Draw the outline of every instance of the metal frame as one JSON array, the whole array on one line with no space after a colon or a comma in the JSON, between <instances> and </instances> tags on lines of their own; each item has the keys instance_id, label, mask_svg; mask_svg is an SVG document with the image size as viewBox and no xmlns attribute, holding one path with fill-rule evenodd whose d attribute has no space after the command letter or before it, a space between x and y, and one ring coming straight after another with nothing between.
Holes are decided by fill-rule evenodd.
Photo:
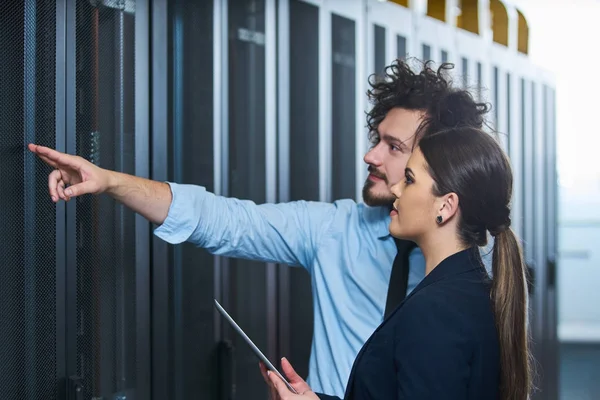
<instances>
[{"instance_id":1,"label":"metal frame","mask_svg":"<svg viewBox=\"0 0 600 400\"><path fill-rule=\"evenodd\" d=\"M77 265L76 248L77 242L76 227L76 201L71 201L66 204L66 220L65 235L66 257L66 332L65 336L66 344L66 377L77 375ZM76 139L76 19L76 6L75 2L66 1L65 22L66 45L64 62L65 66L66 90L65 94L66 106L65 114L66 118L66 152L70 154L77 154Z\"/></svg>"},{"instance_id":2,"label":"metal frame","mask_svg":"<svg viewBox=\"0 0 600 400\"><path fill-rule=\"evenodd\" d=\"M558 338L558 325L557 270L558 236L557 232L558 206L558 190L556 164L556 123L554 82L547 82L544 86L545 95L544 110L544 115L546 123L545 148L544 170L546 175L545 195L546 205L546 215L542 216L544 220L546 241L546 258L545 263L547 278L547 290L545 327L546 337L546 347L543 351L547 354L546 365L546 389L554 399L558 398L560 380Z\"/></svg>"},{"instance_id":3,"label":"metal frame","mask_svg":"<svg viewBox=\"0 0 600 400\"><path fill-rule=\"evenodd\" d=\"M319 43L319 107L321 111L319 118L319 199L322 201L328 201L331 197L332 168L331 155L332 114L331 95L331 16L324 5L319 5L319 35L321 39Z\"/></svg>"},{"instance_id":4,"label":"metal frame","mask_svg":"<svg viewBox=\"0 0 600 400\"><path fill-rule=\"evenodd\" d=\"M221 74L220 84L221 98L220 109L215 111L215 118L220 118L220 132L215 131L215 146L220 143L220 152L216 154L220 157L220 163L216 165L215 171L220 167L219 173L220 177L220 181L215 181L215 188L219 187L219 194L227 197L229 189L229 84L228 66L229 64L228 17L228 0L220 2L219 8L220 14L215 16L215 30L218 30L220 40L219 57L216 51L214 57L220 59L221 64L219 73ZM231 279L229 258L224 257L215 257L215 278L220 277L217 288L221 303L226 309L231 309L229 294L229 283ZM226 331L225 322L218 314L216 310L214 312L220 324L221 340L225 331ZM215 7L215 13L218 11ZM214 162L217 163L217 157ZM219 326L218 322L215 326Z\"/></svg>"},{"instance_id":5,"label":"metal frame","mask_svg":"<svg viewBox=\"0 0 600 400\"><path fill-rule=\"evenodd\" d=\"M533 118L532 120L533 152L533 185L531 189L533 208L532 222L533 244L534 249L533 256L536 261L536 284L539 289L538 292L545 294L547 284L546 261L547 257L546 240L546 234L544 231L545 209L548 205L544 195L546 182L544 164L545 154L544 149L545 133L547 122L543 120L544 114L544 110L543 83L536 79L531 82ZM542 319L546 319L545 312L543 312Z\"/></svg>"},{"instance_id":6,"label":"metal frame","mask_svg":"<svg viewBox=\"0 0 600 400\"><path fill-rule=\"evenodd\" d=\"M289 154L290 138L290 102L289 97L290 75L290 54L289 45L290 41L289 10L289 0L280 0L278 3L277 18L277 26L278 30L277 39L277 82L278 124L277 128L278 132L277 164L278 174L278 201L289 201L290 187L288 178L290 170Z\"/></svg>"},{"instance_id":7,"label":"metal frame","mask_svg":"<svg viewBox=\"0 0 600 400\"><path fill-rule=\"evenodd\" d=\"M150 238L150 223L137 213L135 217L136 271L136 399L151 399L151 369L152 347L150 332L151 311L150 300L150 254L149 250ZM149 65L150 61L150 7L149 0L137 0L135 14L135 169L135 174L140 177L148 178L150 171L149 156L150 144L149 140L150 124L150 97L149 93L150 81Z\"/></svg>"},{"instance_id":8,"label":"metal frame","mask_svg":"<svg viewBox=\"0 0 600 400\"><path fill-rule=\"evenodd\" d=\"M505 80L504 83L504 100L500 100L503 102L503 107L505 111L506 122L505 127L506 138L505 149L510 159L512 159L511 150L511 145L512 129L514 117L513 107L513 96L512 81L514 80L512 76L511 71L505 71L503 75Z\"/></svg>"},{"instance_id":9,"label":"metal frame","mask_svg":"<svg viewBox=\"0 0 600 400\"><path fill-rule=\"evenodd\" d=\"M184 85L183 76L183 64L181 55L183 51L183 39L182 24L176 11L172 20L173 24L171 30L172 34L170 46L172 46L172 57L169 61L172 69L172 75L173 94L172 103L168 103L173 110L172 129L168 134L172 139L172 146L168 156L173 168L170 178L179 183L182 179L181 151L183 144L183 129L180 119L174 116L183 114L183 93L182 89ZM172 290L173 296L172 310L173 314L173 359L172 376L174 380L173 385L174 391L173 396L178 399L183 397L183 375L182 370L183 354L183 334L182 323L183 317L182 313L183 303L182 297L183 292L182 253L183 249L180 245L172 249L173 286Z\"/></svg>"},{"instance_id":10,"label":"metal frame","mask_svg":"<svg viewBox=\"0 0 600 400\"><path fill-rule=\"evenodd\" d=\"M492 42L488 67L490 72L490 83L491 93L490 100L492 103L493 124L497 134L497 137L503 148L512 161L512 156L510 153L510 133L512 132L509 118L512 118L512 113L508 106L509 102L509 95L513 92L508 90L507 73L511 73L513 69L510 63L510 55L508 48L494 42ZM497 72L497 76L495 76L495 68ZM511 104L513 99L510 99Z\"/></svg>"},{"instance_id":11,"label":"metal frame","mask_svg":"<svg viewBox=\"0 0 600 400\"><path fill-rule=\"evenodd\" d=\"M367 99L363 94L366 87L365 62L366 58L365 41L366 5L365 0L359 0L351 2L340 0L330 0L321 4L319 16L319 31L321 38L319 52L320 61L319 66L320 82L320 108L323 112L320 116L320 133L319 150L321 200L332 201L332 153L333 149L332 110L333 95L332 90L332 26L331 22L333 14L353 20L355 24L355 57L356 61L355 78L356 98L354 110L355 120L355 200L360 200L365 176L358 171L365 170L362 158L366 150L365 138L367 134L365 127L365 118L364 114Z\"/></svg>"},{"instance_id":12,"label":"metal frame","mask_svg":"<svg viewBox=\"0 0 600 400\"><path fill-rule=\"evenodd\" d=\"M25 48L24 54L25 58L23 74L24 80L23 102L24 107L23 120L24 145L35 142L36 124L36 111L35 102L36 98L37 64L36 60L38 45L36 41L37 26L36 19L37 11L35 1L27 0L23 1L24 9L24 19L23 23ZM24 227L24 266L35 266L36 243L35 238L36 198L36 182L32 178L24 181L25 188L23 201L24 213L22 222ZM35 344L35 296L25 296L24 312L26 316L25 330L26 342ZM32 397L32 390L35 383L35 359L36 349L26 352L26 358L24 375L26 382L25 397ZM24 272L24 287L25 293L35 293L36 287L35 268L26 268ZM24 177L35 177L35 165L36 161L33 155L27 154L24 158Z\"/></svg>"},{"instance_id":13,"label":"metal frame","mask_svg":"<svg viewBox=\"0 0 600 400\"><path fill-rule=\"evenodd\" d=\"M548 296L547 291L547 280L546 261L547 257L546 240L546 234L544 228L545 209L548 205L544 196L545 191L544 146L546 123L543 119L543 101L543 84L536 79L530 82L532 115L531 125L532 133L532 147L533 153L531 157L533 182L529 191L531 199L533 215L531 217L532 257L535 261L535 284L534 291L535 321L538 325L535 329L538 337L533 339L541 340L541 350L535 355L544 367L544 371L549 365L546 350L547 345L545 323L547 316L546 300ZM547 388L549 383L548 376L544 376L542 386L545 399L549 399Z\"/></svg>"},{"instance_id":14,"label":"metal frame","mask_svg":"<svg viewBox=\"0 0 600 400\"><path fill-rule=\"evenodd\" d=\"M278 69L277 62L277 13L275 0L265 0L265 102L265 124L266 130L265 134L266 176L266 203L273 203L277 201L277 117L278 113L277 102L277 73ZM278 284L277 275L277 265L273 263L266 263L266 282L267 292L266 296L267 306L267 323L268 345L265 354L271 359L276 359L278 346L277 342L278 338L277 288Z\"/></svg>"},{"instance_id":15,"label":"metal frame","mask_svg":"<svg viewBox=\"0 0 600 400\"><path fill-rule=\"evenodd\" d=\"M290 78L290 63L289 0L279 0L277 11L277 74L278 80L277 84L278 124L277 128L278 132L277 165L278 172L277 181L277 202L287 202L290 198L290 186L288 177L290 176L290 161L289 156L290 152L290 102L289 98ZM278 271L278 281L277 285L278 293L277 303L279 307L278 314L278 346L277 351L278 355L290 354L290 312L291 301L289 293L290 273L288 266L281 266Z\"/></svg>"},{"instance_id":16,"label":"metal frame","mask_svg":"<svg viewBox=\"0 0 600 400\"><path fill-rule=\"evenodd\" d=\"M548 258L556 261L558 250L557 226L558 202L557 194L558 190L556 164L556 125L555 102L553 84L551 87L548 82L544 82L544 105L545 137L545 165L544 170L546 173L545 197L547 202L546 214L544 217L547 229L542 230L546 232L547 241L546 245L548 253ZM555 275L550 283L551 289L556 289Z\"/></svg>"},{"instance_id":17,"label":"metal frame","mask_svg":"<svg viewBox=\"0 0 600 400\"><path fill-rule=\"evenodd\" d=\"M229 87L228 62L229 58L228 25L228 0L214 0L214 51L213 55L214 75L213 94L215 103L213 140L214 152L214 180L215 194L227 196L229 189L229 120L228 116L229 110ZM214 284L215 296L226 309L230 309L231 305L229 293L229 282L231 281L230 264L228 257L214 256ZM216 308L213 312L214 319L215 341L224 341L228 327Z\"/></svg>"},{"instance_id":18,"label":"metal frame","mask_svg":"<svg viewBox=\"0 0 600 400\"><path fill-rule=\"evenodd\" d=\"M168 4L167 0L156 0L151 2L151 62L151 98L150 102L151 110L151 145L152 157L150 170L152 179L165 182L168 178L168 138L169 132L168 81L168 33L169 21ZM154 236L152 240L152 324L152 398L165 399L169 397L169 375L170 355L168 351L169 345L169 274L170 270L169 261L169 249L167 243Z\"/></svg>"},{"instance_id":19,"label":"metal frame","mask_svg":"<svg viewBox=\"0 0 600 400\"><path fill-rule=\"evenodd\" d=\"M512 222L513 228L521 240L524 241L523 232L523 218L524 208L522 192L524 187L523 184L523 176L521 172L523 168L522 161L522 134L523 136L521 119L522 111L520 107L521 102L520 74L513 67L509 72L511 73L510 82L507 82L507 90L510 86L510 107L511 119L509 129L511 136L508 144L512 167L514 172L513 177Z\"/></svg>"},{"instance_id":20,"label":"metal frame","mask_svg":"<svg viewBox=\"0 0 600 400\"><path fill-rule=\"evenodd\" d=\"M57 398L66 398L66 380L68 376L67 359L67 293L66 278L67 274L66 263L66 221L66 205L62 201L56 204L56 328L56 373L59 378L57 393ZM66 1L56 1L56 72L55 90L56 124L55 148L64 153L66 145L66 128L67 124L66 103L66 84L65 80L66 72L66 43L67 37L66 22L67 10Z\"/></svg>"},{"instance_id":21,"label":"metal frame","mask_svg":"<svg viewBox=\"0 0 600 400\"><path fill-rule=\"evenodd\" d=\"M526 69L516 77L518 88L517 94L518 94L520 109L519 128L520 136L518 140L521 152L519 153L520 163L519 173L522 177L521 184L519 190L521 201L521 238L523 239L525 256L526 261L531 261L531 257L533 241L530 211L533 209L533 205L531 195L532 184L533 180L531 159L529 158L532 148L532 123L531 82L532 78Z\"/></svg>"},{"instance_id":22,"label":"metal frame","mask_svg":"<svg viewBox=\"0 0 600 400\"><path fill-rule=\"evenodd\" d=\"M541 148L540 125L541 103L539 94L540 85L533 76L525 82L528 89L528 105L529 117L527 124L526 156L525 157L526 167L524 171L529 177L529 184L527 184L525 193L526 205L525 221L527 242L526 261L533 264L534 272L533 303L534 309L533 337L539 350L536 354L542 365L545 365L544 358L543 327L545 315L544 305L545 290L544 255L541 238L538 215L543 215L543 204L540 210L536 200L541 199L539 188L543 188L543 179L540 179L540 172L539 164L542 154L538 153Z\"/></svg>"},{"instance_id":23,"label":"metal frame","mask_svg":"<svg viewBox=\"0 0 600 400\"><path fill-rule=\"evenodd\" d=\"M214 193L218 195L223 194L222 188L228 186L223 181L227 174L223 172L224 168L223 151L223 133L228 131L228 120L222 110L227 109L228 95L228 86L227 75L224 71L227 64L227 28L223 21L223 12L224 2L220 0L213 0L213 115L213 173ZM218 256L213 256L214 264L213 286L215 297L224 305L222 266L224 259ZM215 309L213 313L214 339L217 343L221 338L222 333L221 318L219 312Z\"/></svg>"}]
</instances>

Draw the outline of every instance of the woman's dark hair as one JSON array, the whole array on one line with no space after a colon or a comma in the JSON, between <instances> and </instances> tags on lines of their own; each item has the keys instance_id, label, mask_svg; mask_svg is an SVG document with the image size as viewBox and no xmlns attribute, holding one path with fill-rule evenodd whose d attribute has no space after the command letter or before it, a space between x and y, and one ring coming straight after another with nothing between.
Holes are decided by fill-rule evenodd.
<instances>
[{"instance_id":1,"label":"woman's dark hair","mask_svg":"<svg viewBox=\"0 0 600 400\"><path fill-rule=\"evenodd\" d=\"M531 364L527 324L527 291L524 262L520 245L510 226L510 204L512 193L513 178L509 160L494 138L480 129L464 126L437 132L427 131L419 143L419 147L428 165L429 172L434 181L433 193L438 197L449 193L456 193L459 200L460 219L458 227L460 237L465 246L484 246L487 242L487 230L494 238L492 269L492 300L500 346L501 373L500 378L500 400L526 400L531 389Z\"/></svg>"},{"instance_id":2,"label":"woman's dark hair","mask_svg":"<svg viewBox=\"0 0 600 400\"><path fill-rule=\"evenodd\" d=\"M385 68L383 75L370 75L369 82L371 89L366 92L373 107L367 114L367 124L369 132L369 139L374 143L379 141L378 126L392 108L398 107L410 110L419 110L425 112L428 117L428 132L437 131L462 125L483 128L485 121L485 115L490 109L489 104L476 102L469 91L452 87L452 82L448 72L455 67L450 63L442 63L437 70L432 69L432 61L421 62L413 58L406 60L398 59ZM421 72L415 73L410 67L409 60L414 60L423 65ZM426 130L419 129L417 136Z\"/></svg>"}]
</instances>

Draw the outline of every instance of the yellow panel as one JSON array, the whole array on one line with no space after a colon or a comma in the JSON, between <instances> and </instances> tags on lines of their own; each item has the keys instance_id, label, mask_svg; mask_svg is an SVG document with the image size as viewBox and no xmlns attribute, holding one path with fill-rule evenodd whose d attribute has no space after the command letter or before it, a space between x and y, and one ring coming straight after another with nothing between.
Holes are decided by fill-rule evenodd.
<instances>
[{"instance_id":1,"label":"yellow panel","mask_svg":"<svg viewBox=\"0 0 600 400\"><path fill-rule=\"evenodd\" d=\"M508 47L509 28L509 23L507 11L503 3L499 0L490 0L491 23L493 32L493 41Z\"/></svg>"},{"instance_id":2,"label":"yellow panel","mask_svg":"<svg viewBox=\"0 0 600 400\"><path fill-rule=\"evenodd\" d=\"M518 51L525 54L528 54L528 25L526 20L523 14L517 9L518 15Z\"/></svg>"},{"instance_id":3,"label":"yellow panel","mask_svg":"<svg viewBox=\"0 0 600 400\"><path fill-rule=\"evenodd\" d=\"M428 0L427 5L427 15L431 17L439 20L445 22L446 14L446 0Z\"/></svg>"},{"instance_id":4,"label":"yellow panel","mask_svg":"<svg viewBox=\"0 0 600 400\"><path fill-rule=\"evenodd\" d=\"M479 35L478 4L478 0L461 0L461 14L457 18L457 27Z\"/></svg>"},{"instance_id":5,"label":"yellow panel","mask_svg":"<svg viewBox=\"0 0 600 400\"><path fill-rule=\"evenodd\" d=\"M407 8L409 7L408 0L389 0L393 3L395 3Z\"/></svg>"}]
</instances>

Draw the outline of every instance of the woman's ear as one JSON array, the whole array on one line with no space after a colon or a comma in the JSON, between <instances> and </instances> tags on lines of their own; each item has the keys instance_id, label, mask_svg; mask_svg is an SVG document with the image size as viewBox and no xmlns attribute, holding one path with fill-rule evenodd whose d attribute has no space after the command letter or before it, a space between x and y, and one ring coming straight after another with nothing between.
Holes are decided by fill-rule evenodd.
<instances>
[{"instance_id":1,"label":"woman's ear","mask_svg":"<svg viewBox=\"0 0 600 400\"><path fill-rule=\"evenodd\" d=\"M454 193L448 193L439 199L436 220L437 224L442 224L451 219L458 211L459 201L458 196Z\"/></svg>"}]
</instances>

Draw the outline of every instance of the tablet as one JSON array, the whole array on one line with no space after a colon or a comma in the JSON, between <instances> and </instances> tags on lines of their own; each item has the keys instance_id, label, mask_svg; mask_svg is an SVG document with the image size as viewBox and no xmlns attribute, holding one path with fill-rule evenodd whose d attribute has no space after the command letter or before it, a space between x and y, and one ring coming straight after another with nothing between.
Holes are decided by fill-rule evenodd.
<instances>
[{"instance_id":1,"label":"tablet","mask_svg":"<svg viewBox=\"0 0 600 400\"><path fill-rule=\"evenodd\" d=\"M218 310L233 327L242 337L250 347L258 358L265 364L266 368L279 376L289 389L291 391L296 394L298 393L289 383L283 376L264 355L232 318L219 303L216 299L214 299L215 305Z\"/></svg>"}]
</instances>

